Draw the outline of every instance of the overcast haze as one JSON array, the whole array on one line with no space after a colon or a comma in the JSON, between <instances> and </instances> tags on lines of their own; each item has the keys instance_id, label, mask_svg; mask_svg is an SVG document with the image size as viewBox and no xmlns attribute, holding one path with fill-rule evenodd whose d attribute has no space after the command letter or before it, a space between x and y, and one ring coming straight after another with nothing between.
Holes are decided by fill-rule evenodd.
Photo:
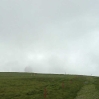
<instances>
[{"instance_id":1,"label":"overcast haze","mask_svg":"<svg viewBox=\"0 0 99 99\"><path fill-rule=\"evenodd\" d=\"M61 73L74 74L95 75L99 76L99 0L0 0L0 71L3 72L7 72L5 71L12 72L24 72L25 68L29 66L33 68L33 72L42 73Z\"/></svg>"}]
</instances>

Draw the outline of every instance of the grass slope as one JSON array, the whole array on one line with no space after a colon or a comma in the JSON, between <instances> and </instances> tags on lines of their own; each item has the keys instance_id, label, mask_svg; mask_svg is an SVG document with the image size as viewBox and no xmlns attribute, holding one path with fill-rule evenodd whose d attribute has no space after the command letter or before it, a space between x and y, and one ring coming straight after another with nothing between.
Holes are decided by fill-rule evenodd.
<instances>
[{"instance_id":1,"label":"grass slope","mask_svg":"<svg viewBox=\"0 0 99 99\"><path fill-rule=\"evenodd\" d=\"M46 99L99 99L99 98L97 98L99 95L99 86L98 81L99 83L99 78L95 77L81 76L80 74L79 76L75 75L68 75L44 74L36 74L36 75L28 73L0 73L0 99L45 99L44 95L45 87L46 89Z\"/></svg>"},{"instance_id":2,"label":"grass slope","mask_svg":"<svg viewBox=\"0 0 99 99\"><path fill-rule=\"evenodd\" d=\"M74 99L99 99L99 90L97 90L95 86L97 84L93 83L95 82L95 78L91 77L89 77L88 76L87 81L89 83L82 87L82 88L78 93L76 98Z\"/></svg>"}]
</instances>

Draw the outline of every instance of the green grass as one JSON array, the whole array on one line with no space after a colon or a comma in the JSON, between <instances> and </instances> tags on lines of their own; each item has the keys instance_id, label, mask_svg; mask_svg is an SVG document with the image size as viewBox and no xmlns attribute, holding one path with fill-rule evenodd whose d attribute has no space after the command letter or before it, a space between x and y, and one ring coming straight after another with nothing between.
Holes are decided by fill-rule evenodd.
<instances>
[{"instance_id":1,"label":"green grass","mask_svg":"<svg viewBox=\"0 0 99 99\"><path fill-rule=\"evenodd\" d=\"M0 99L44 99L44 91L45 87L47 91L46 99L75 99L82 94L87 94L82 91L83 87L91 84L95 85L96 88L97 86L97 90L99 90L99 86L98 81L99 83L99 78L95 77L81 76L80 74L79 76L75 75L69 75L47 74L36 74L35 76L33 73L31 77L31 73L0 73ZM62 83L64 83L64 87L62 87ZM87 81L87 83L84 82ZM80 95L79 93L80 91Z\"/></svg>"}]
</instances>

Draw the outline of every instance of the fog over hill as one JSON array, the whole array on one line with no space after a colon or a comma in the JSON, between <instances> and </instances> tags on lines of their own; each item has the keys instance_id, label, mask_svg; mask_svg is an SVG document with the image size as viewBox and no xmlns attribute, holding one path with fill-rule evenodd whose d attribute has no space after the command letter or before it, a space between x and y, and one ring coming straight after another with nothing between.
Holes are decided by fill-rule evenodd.
<instances>
[{"instance_id":1,"label":"fog over hill","mask_svg":"<svg viewBox=\"0 0 99 99\"><path fill-rule=\"evenodd\" d=\"M29 66L33 68L33 72L48 73L63 73L76 74L95 75L99 76L99 0L0 0L0 71L3 72L7 71L22 72L26 69L25 68Z\"/></svg>"}]
</instances>

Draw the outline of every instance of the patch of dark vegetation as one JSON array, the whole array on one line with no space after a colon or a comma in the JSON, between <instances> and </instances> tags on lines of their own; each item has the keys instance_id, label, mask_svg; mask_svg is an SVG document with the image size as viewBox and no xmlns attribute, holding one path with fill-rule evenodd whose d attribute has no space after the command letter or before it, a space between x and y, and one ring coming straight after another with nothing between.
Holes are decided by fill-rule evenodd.
<instances>
[{"instance_id":1,"label":"patch of dark vegetation","mask_svg":"<svg viewBox=\"0 0 99 99\"><path fill-rule=\"evenodd\" d=\"M99 77L95 77L95 82L94 80L95 87L99 92Z\"/></svg>"},{"instance_id":2,"label":"patch of dark vegetation","mask_svg":"<svg viewBox=\"0 0 99 99\"><path fill-rule=\"evenodd\" d=\"M33 73L0 73L0 99L44 99L44 91L46 87L46 95L47 99L74 99L77 95L78 91L86 84L84 83L86 80L86 76L68 75L45 74L36 74L35 72L35 76Z\"/></svg>"}]
</instances>

